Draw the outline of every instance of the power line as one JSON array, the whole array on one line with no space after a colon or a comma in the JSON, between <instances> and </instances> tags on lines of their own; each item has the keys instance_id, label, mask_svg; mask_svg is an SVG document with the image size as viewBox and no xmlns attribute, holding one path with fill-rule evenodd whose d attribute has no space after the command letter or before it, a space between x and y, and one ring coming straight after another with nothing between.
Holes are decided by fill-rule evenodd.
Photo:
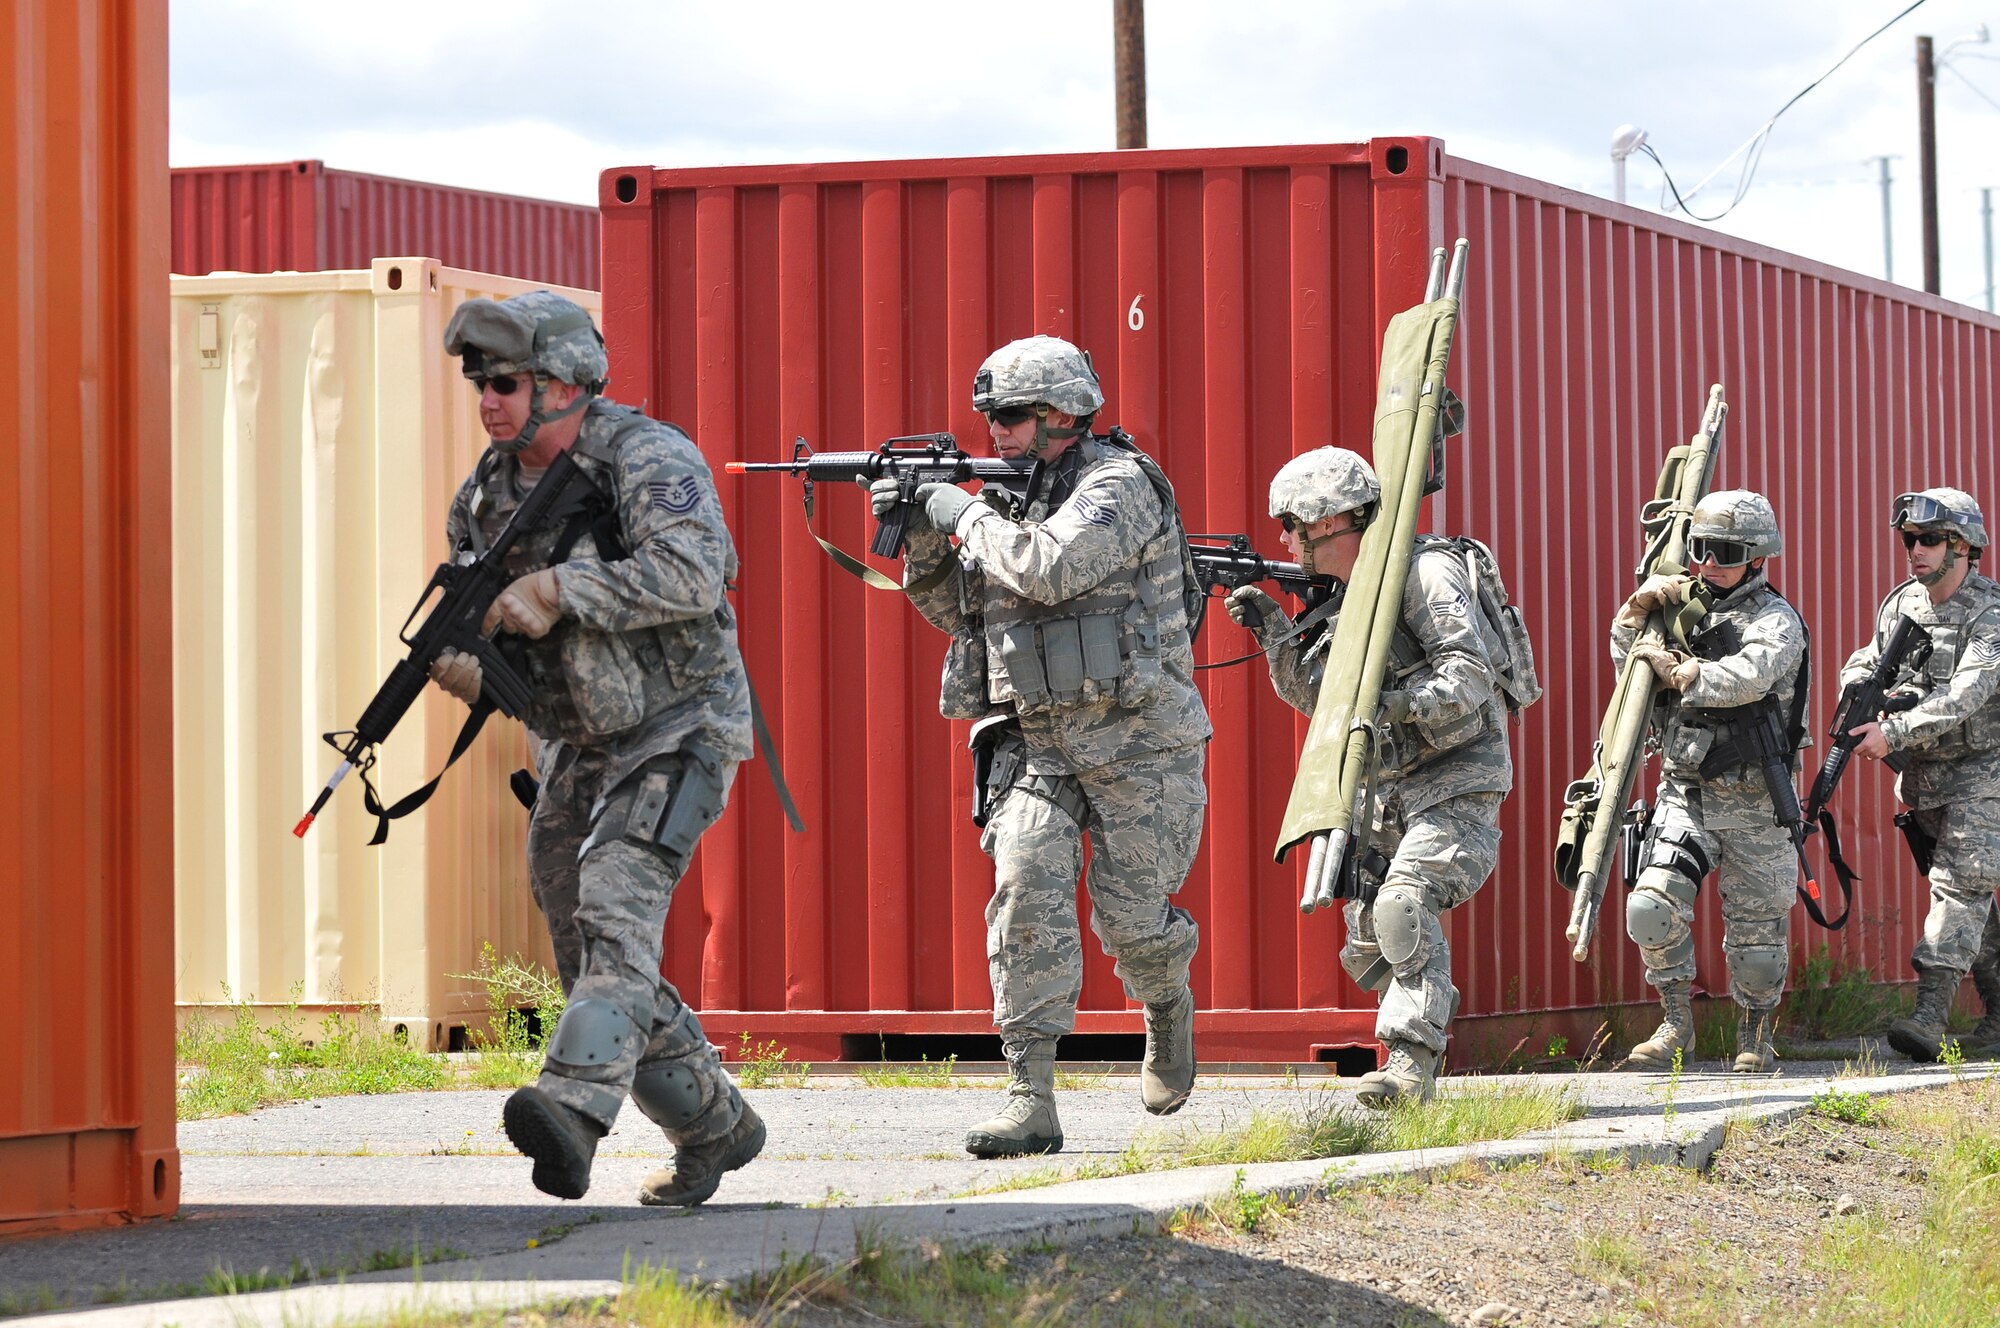
<instances>
[{"instance_id":1,"label":"power line","mask_svg":"<svg viewBox=\"0 0 2000 1328\"><path fill-rule=\"evenodd\" d=\"M1674 182L1662 159L1649 144L1638 148L1661 168L1666 192L1671 191L1677 209L1697 221L1712 222L1720 220L1736 207L1746 195L1775 124L1793 106L1822 83L1869 43L1928 1L1914 1L1859 42L1824 72L1783 104L1750 139L1730 154L1684 196ZM1747 152L1743 169L1731 201L1713 216L1696 215L1688 205L1688 199L1697 194L1732 160Z\"/></svg>"},{"instance_id":2,"label":"power line","mask_svg":"<svg viewBox=\"0 0 2000 1328\"><path fill-rule=\"evenodd\" d=\"M1972 92L1997 110L2000 110L2000 102L1988 94L1966 76L1955 68L1952 63L1946 62L1943 67L1968 87ZM1960 57L1953 56L1954 60Z\"/></svg>"}]
</instances>

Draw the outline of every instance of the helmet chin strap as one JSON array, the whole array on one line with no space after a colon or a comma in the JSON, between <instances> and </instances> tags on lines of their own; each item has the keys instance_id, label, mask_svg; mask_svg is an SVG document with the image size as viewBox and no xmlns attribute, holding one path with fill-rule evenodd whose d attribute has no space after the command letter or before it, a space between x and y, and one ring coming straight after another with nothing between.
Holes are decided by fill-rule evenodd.
<instances>
[{"instance_id":1,"label":"helmet chin strap","mask_svg":"<svg viewBox=\"0 0 2000 1328\"><path fill-rule=\"evenodd\" d=\"M545 378L537 373L533 378L530 412L521 431L516 437L505 440L490 440L494 449L503 455L517 455L531 448L542 424L566 418L587 407L595 393L586 388L569 405L551 413L543 411Z\"/></svg>"},{"instance_id":2,"label":"helmet chin strap","mask_svg":"<svg viewBox=\"0 0 2000 1328\"><path fill-rule=\"evenodd\" d=\"M1036 431L1033 441L1023 454L1026 459L1033 460L1039 458L1049 442L1072 439L1081 435L1086 431L1084 426L1052 428L1047 423L1048 406L1041 405L1036 408Z\"/></svg>"},{"instance_id":3,"label":"helmet chin strap","mask_svg":"<svg viewBox=\"0 0 2000 1328\"><path fill-rule=\"evenodd\" d=\"M1931 573L1917 576L1918 582L1927 588L1937 585L1946 577L1957 562L1959 556L1953 540L1948 538L1944 546L1944 553L1936 570Z\"/></svg>"}]
</instances>

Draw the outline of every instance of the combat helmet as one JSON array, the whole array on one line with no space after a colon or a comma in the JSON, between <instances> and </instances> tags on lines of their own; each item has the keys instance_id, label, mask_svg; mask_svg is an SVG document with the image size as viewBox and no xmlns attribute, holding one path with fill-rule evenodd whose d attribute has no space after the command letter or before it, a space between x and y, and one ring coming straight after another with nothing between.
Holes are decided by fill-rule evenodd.
<instances>
[{"instance_id":1,"label":"combat helmet","mask_svg":"<svg viewBox=\"0 0 2000 1328\"><path fill-rule=\"evenodd\" d=\"M1359 512L1358 524L1365 526L1371 520L1382 493L1378 478L1368 463L1354 451L1331 446L1322 446L1290 459L1272 479L1269 496L1270 515L1275 518L1289 516L1307 525L1347 512Z\"/></svg>"},{"instance_id":2,"label":"combat helmet","mask_svg":"<svg viewBox=\"0 0 2000 1328\"><path fill-rule=\"evenodd\" d=\"M1909 526L1921 529L1942 529L1962 538L1974 549L1984 549L1989 543L1981 511L1976 500L1967 492L1947 487L1933 487L1919 492L1899 494L1894 500L1890 525L1894 528Z\"/></svg>"},{"instance_id":3,"label":"combat helmet","mask_svg":"<svg viewBox=\"0 0 2000 1328\"><path fill-rule=\"evenodd\" d=\"M446 352L461 357L462 374L470 381L523 372L534 378L530 414L518 437L493 444L498 451L515 454L529 447L542 424L580 411L606 388L609 367L603 339L587 311L569 299L544 289L500 300L477 298L461 303L446 326ZM551 379L581 387L583 393L570 406L551 414L543 411L544 386Z\"/></svg>"},{"instance_id":4,"label":"combat helmet","mask_svg":"<svg viewBox=\"0 0 2000 1328\"><path fill-rule=\"evenodd\" d=\"M1782 554L1783 542L1773 507L1764 496L1748 490L1723 490L1710 493L1696 505L1689 528L1689 565L1700 562L1706 555L1721 567L1742 566L1754 560Z\"/></svg>"},{"instance_id":5,"label":"combat helmet","mask_svg":"<svg viewBox=\"0 0 2000 1328\"><path fill-rule=\"evenodd\" d=\"M1032 410L1038 419L1036 436L1027 456L1038 456L1048 441L1073 438L1085 432L1105 400L1098 377L1087 353L1068 341L1048 335L1037 335L1008 343L988 356L975 375L972 406L987 417L1009 408ZM1046 416L1051 409L1076 417L1076 427L1049 427Z\"/></svg>"}]
</instances>

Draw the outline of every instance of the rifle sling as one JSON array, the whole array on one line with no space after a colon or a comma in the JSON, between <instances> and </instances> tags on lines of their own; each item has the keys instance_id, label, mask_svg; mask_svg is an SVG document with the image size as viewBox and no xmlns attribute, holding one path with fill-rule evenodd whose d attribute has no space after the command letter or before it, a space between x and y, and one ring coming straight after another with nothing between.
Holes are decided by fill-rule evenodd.
<instances>
[{"instance_id":1,"label":"rifle sling","mask_svg":"<svg viewBox=\"0 0 2000 1328\"><path fill-rule=\"evenodd\" d=\"M428 783L385 809L364 767L359 770L363 785L365 809L377 818L377 828L368 845L379 846L387 840L390 820L403 818L423 806L431 797L446 771L467 751L496 707L484 697L473 705L444 766Z\"/></svg>"},{"instance_id":2,"label":"rifle sling","mask_svg":"<svg viewBox=\"0 0 2000 1328\"><path fill-rule=\"evenodd\" d=\"M1829 931L1837 931L1845 926L1851 915L1854 883L1860 879L1845 860L1841 848L1836 824L1830 810L1822 809L1818 818L1818 826L1826 838L1827 854L1843 896L1843 906L1838 918L1829 920L1816 900L1802 887L1798 887L1798 894L1808 914L1816 924Z\"/></svg>"},{"instance_id":3,"label":"rifle sling","mask_svg":"<svg viewBox=\"0 0 2000 1328\"><path fill-rule=\"evenodd\" d=\"M910 596L920 594L943 583L953 568L953 557L946 557L930 572L906 586L894 581L820 536L811 528L812 512L811 492L809 485L804 500L804 518L807 531L834 563L872 589L898 592Z\"/></svg>"},{"instance_id":4,"label":"rifle sling","mask_svg":"<svg viewBox=\"0 0 2000 1328\"><path fill-rule=\"evenodd\" d=\"M1337 611L1342 601L1340 596L1331 596L1326 600L1309 610L1294 622L1290 630L1263 643L1258 650L1227 660L1193 666L1199 671L1229 667L1266 656L1268 650L1291 641L1322 622Z\"/></svg>"}]
</instances>

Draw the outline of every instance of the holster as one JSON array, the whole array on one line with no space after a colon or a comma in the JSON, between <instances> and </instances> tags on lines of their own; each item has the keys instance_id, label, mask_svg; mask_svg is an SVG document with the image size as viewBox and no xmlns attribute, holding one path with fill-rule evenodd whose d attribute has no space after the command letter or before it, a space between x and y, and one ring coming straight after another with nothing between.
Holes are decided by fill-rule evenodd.
<instances>
[{"instance_id":1,"label":"holster","mask_svg":"<svg viewBox=\"0 0 2000 1328\"><path fill-rule=\"evenodd\" d=\"M971 819L976 828L983 829L987 824L998 793L1003 791L994 789L994 770L996 754L1005 739L1011 736L1018 742L1019 725L1016 716L1011 711L1002 710L989 713L973 725L968 743L972 761L973 781Z\"/></svg>"},{"instance_id":2,"label":"holster","mask_svg":"<svg viewBox=\"0 0 2000 1328\"><path fill-rule=\"evenodd\" d=\"M1653 807L1642 798L1635 801L1622 818L1620 834L1620 859L1623 879L1628 889L1635 886L1643 868L1645 843L1651 826Z\"/></svg>"},{"instance_id":3,"label":"holster","mask_svg":"<svg viewBox=\"0 0 2000 1328\"><path fill-rule=\"evenodd\" d=\"M1932 871L1936 847L1936 838L1925 830L1919 822L1914 811L1905 811L1894 815L1894 824L1902 833L1912 858L1920 874L1928 877Z\"/></svg>"}]
</instances>

